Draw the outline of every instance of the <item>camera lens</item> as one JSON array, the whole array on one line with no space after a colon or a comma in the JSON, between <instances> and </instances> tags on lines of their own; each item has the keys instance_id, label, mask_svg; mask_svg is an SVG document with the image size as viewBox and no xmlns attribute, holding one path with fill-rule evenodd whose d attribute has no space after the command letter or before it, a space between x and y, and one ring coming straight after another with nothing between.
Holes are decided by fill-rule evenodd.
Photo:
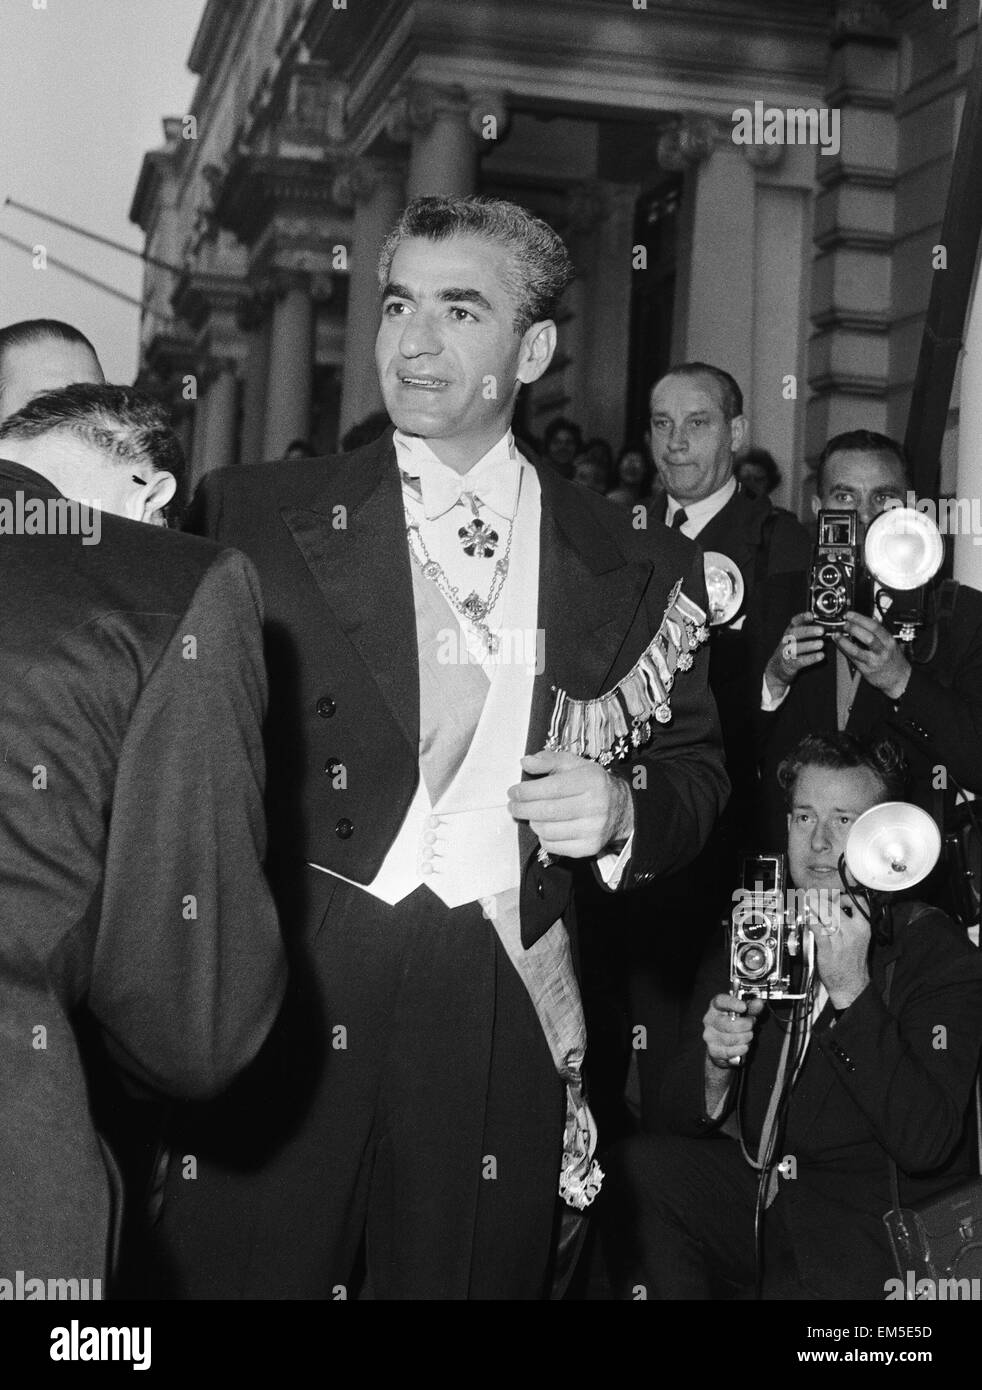
<instances>
[{"instance_id":1,"label":"camera lens","mask_svg":"<svg viewBox=\"0 0 982 1390\"><path fill-rule=\"evenodd\" d=\"M741 973L745 978L753 980L758 979L769 972L773 960L772 953L768 947L755 944L751 944L741 947L737 954L737 964Z\"/></svg>"},{"instance_id":2,"label":"camera lens","mask_svg":"<svg viewBox=\"0 0 982 1390\"><path fill-rule=\"evenodd\" d=\"M842 573L839 566L830 563L822 566L818 572L818 582L827 588L831 588L839 585L842 580Z\"/></svg>"},{"instance_id":3,"label":"camera lens","mask_svg":"<svg viewBox=\"0 0 982 1390\"><path fill-rule=\"evenodd\" d=\"M768 919L759 912L752 912L740 925L741 934L746 940L755 941L761 939L768 934L770 927Z\"/></svg>"},{"instance_id":4,"label":"camera lens","mask_svg":"<svg viewBox=\"0 0 982 1390\"><path fill-rule=\"evenodd\" d=\"M839 594L830 590L825 590L815 595L815 606L819 614L827 617L838 616L841 610L841 599Z\"/></svg>"}]
</instances>

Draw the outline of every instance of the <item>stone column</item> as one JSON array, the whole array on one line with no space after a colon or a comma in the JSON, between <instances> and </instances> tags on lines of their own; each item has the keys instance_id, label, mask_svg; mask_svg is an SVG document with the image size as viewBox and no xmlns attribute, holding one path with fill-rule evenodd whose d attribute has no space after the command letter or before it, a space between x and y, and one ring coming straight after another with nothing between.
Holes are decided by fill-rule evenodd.
<instances>
[{"instance_id":1,"label":"stone column","mask_svg":"<svg viewBox=\"0 0 982 1390\"><path fill-rule=\"evenodd\" d=\"M392 107L387 127L391 138L412 140L406 193L407 200L426 195L458 196L473 193L476 187L478 146L472 121L472 104L465 90L460 86L441 87L416 83Z\"/></svg>"},{"instance_id":2,"label":"stone column","mask_svg":"<svg viewBox=\"0 0 982 1390\"><path fill-rule=\"evenodd\" d=\"M293 438L306 438L309 432L314 348L313 337L313 304L309 277L300 271L277 276L271 333L263 457L268 460L280 458Z\"/></svg>"},{"instance_id":3,"label":"stone column","mask_svg":"<svg viewBox=\"0 0 982 1390\"><path fill-rule=\"evenodd\" d=\"M230 466L235 460L237 409L236 376L234 360L219 358L211 364L210 379L207 389L207 405L202 453L199 461L200 473L193 481L196 485L201 476L217 469Z\"/></svg>"},{"instance_id":4,"label":"stone column","mask_svg":"<svg viewBox=\"0 0 982 1390\"><path fill-rule=\"evenodd\" d=\"M664 169L686 172L678 288L676 295L675 354L678 358L707 361L730 372L749 396L751 384L748 380L754 316L753 256L755 233L755 194L753 169L709 117L686 118L659 138L658 159Z\"/></svg>"},{"instance_id":5,"label":"stone column","mask_svg":"<svg viewBox=\"0 0 982 1390\"><path fill-rule=\"evenodd\" d=\"M246 353L243 380L243 406L241 444L239 454L240 464L262 463L264 456L264 445L267 383L270 351L270 323L262 297L257 296L247 301L239 309L239 323L246 337Z\"/></svg>"},{"instance_id":6,"label":"stone column","mask_svg":"<svg viewBox=\"0 0 982 1390\"><path fill-rule=\"evenodd\" d=\"M379 323L379 288L377 278L378 255L386 236L396 221L403 204L402 174L396 167L361 159L337 179L333 196L341 205L354 207L351 243L340 419L341 436L353 425L383 407L374 360L374 345Z\"/></svg>"}]
</instances>

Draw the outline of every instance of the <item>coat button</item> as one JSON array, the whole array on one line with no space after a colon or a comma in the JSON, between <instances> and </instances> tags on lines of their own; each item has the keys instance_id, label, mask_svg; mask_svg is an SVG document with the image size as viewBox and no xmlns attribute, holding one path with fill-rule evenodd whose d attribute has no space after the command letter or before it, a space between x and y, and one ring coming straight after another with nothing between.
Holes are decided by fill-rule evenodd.
<instances>
[{"instance_id":1,"label":"coat button","mask_svg":"<svg viewBox=\"0 0 982 1390\"><path fill-rule=\"evenodd\" d=\"M354 827L351 821L346 818L342 818L336 823L335 832L338 837L344 840L350 838L353 833Z\"/></svg>"},{"instance_id":2,"label":"coat button","mask_svg":"<svg viewBox=\"0 0 982 1390\"><path fill-rule=\"evenodd\" d=\"M329 695L324 695L317 700L316 707L316 712L319 717L326 718L330 718L335 715L337 706L335 700Z\"/></svg>"},{"instance_id":3,"label":"coat button","mask_svg":"<svg viewBox=\"0 0 982 1390\"><path fill-rule=\"evenodd\" d=\"M545 894L544 884L540 878L536 882L536 892L539 899L544 898Z\"/></svg>"},{"instance_id":4,"label":"coat button","mask_svg":"<svg viewBox=\"0 0 982 1390\"><path fill-rule=\"evenodd\" d=\"M344 764L338 758L329 758L325 764L324 769L325 773L333 777L337 775L343 770Z\"/></svg>"}]
</instances>

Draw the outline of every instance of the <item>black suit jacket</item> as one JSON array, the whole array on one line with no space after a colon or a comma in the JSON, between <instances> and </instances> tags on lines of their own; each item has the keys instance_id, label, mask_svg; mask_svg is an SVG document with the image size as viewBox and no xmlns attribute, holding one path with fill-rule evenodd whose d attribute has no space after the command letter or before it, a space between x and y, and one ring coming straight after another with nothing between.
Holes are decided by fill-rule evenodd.
<instances>
[{"instance_id":1,"label":"black suit jacket","mask_svg":"<svg viewBox=\"0 0 982 1390\"><path fill-rule=\"evenodd\" d=\"M890 1206L889 1156L901 1171L901 1201L911 1203L952 1184L972 1171L966 1121L982 1037L982 956L942 913L914 902L894 907L895 931L892 945L873 947L870 984L831 1028L831 1012L823 1011L792 1098L778 1156L796 1159L796 1176L780 1182L779 1196L803 1282L822 1298L884 1298L884 1281L894 1273L882 1218ZM728 990L727 965L718 957L706 966L698 985L685 1048L668 1070L663 1097L672 1128L683 1135L714 1133L726 1114L711 1122L705 1115L702 1017L713 994ZM776 1019L764 1011L746 1067L745 1135L755 1155L784 1035ZM889 977L889 1003L883 1002Z\"/></svg>"},{"instance_id":2,"label":"black suit jacket","mask_svg":"<svg viewBox=\"0 0 982 1390\"><path fill-rule=\"evenodd\" d=\"M313 861L363 885L375 876L402 823L419 779L419 689L414 602L400 482L390 433L351 455L217 472L205 478L193 503L188 525L242 549L258 567L265 599L270 698L267 732L272 854L291 863ZM670 588L682 577L689 597L706 605L701 563L691 542L664 531L635 530L626 515L603 499L538 467L542 496L538 625L545 635L544 669L535 679L526 751L539 751L545 743L557 686L578 698L595 698L630 671L662 622ZM631 785L636 825L632 858L621 886L642 883L689 861L704 843L727 795L717 718L706 684L706 652L701 648L690 671L678 673L671 695L672 722L656 726L650 745L616 769ZM523 822L520 826L522 936L528 947L570 906L571 865L561 860L542 868L534 835ZM338 762L347 770L343 796L325 770Z\"/></svg>"},{"instance_id":3,"label":"black suit jacket","mask_svg":"<svg viewBox=\"0 0 982 1390\"><path fill-rule=\"evenodd\" d=\"M114 1063L144 1089L177 1097L207 1097L219 1091L258 1050L282 999L285 973L276 918L261 866L265 842L261 721L265 698L258 585L244 557L206 542L102 513L100 542L87 546L79 535L4 534L0 540L0 1064L3 1116L0 1126L0 1278L105 1278L118 1213L115 1166L92 1124L80 1036L96 1034ZM0 461L0 502L15 508L17 493L46 505L61 496L43 477L14 463Z\"/></svg>"}]
</instances>

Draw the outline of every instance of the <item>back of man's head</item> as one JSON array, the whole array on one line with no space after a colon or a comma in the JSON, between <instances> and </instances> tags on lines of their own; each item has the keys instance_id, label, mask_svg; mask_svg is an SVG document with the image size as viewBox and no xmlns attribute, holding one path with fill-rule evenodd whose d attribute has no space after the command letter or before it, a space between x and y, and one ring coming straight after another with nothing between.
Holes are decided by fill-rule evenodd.
<instances>
[{"instance_id":1,"label":"back of man's head","mask_svg":"<svg viewBox=\"0 0 982 1390\"><path fill-rule=\"evenodd\" d=\"M154 397L130 387L78 383L35 396L21 409L0 422L0 455L11 452L9 444L36 445L50 438L77 442L83 447L86 464L89 468L97 455L99 463L119 471L119 495L125 499L131 491L130 481L151 489L161 474L172 478L176 487L164 489L167 499L158 505L167 508L173 492L180 492L184 474L184 457L179 441L170 426L166 410ZM35 450L40 462L30 464L60 484L66 474L63 466L58 478L43 467L43 451ZM136 501L121 514L139 516ZM142 480L131 476L134 469L151 476ZM120 510L114 506L105 510Z\"/></svg>"},{"instance_id":2,"label":"back of man's head","mask_svg":"<svg viewBox=\"0 0 982 1390\"><path fill-rule=\"evenodd\" d=\"M104 383L104 375L96 353L87 337L71 325L54 319L36 319L17 322L0 329L0 420L17 411L35 395L77 382Z\"/></svg>"}]
</instances>

